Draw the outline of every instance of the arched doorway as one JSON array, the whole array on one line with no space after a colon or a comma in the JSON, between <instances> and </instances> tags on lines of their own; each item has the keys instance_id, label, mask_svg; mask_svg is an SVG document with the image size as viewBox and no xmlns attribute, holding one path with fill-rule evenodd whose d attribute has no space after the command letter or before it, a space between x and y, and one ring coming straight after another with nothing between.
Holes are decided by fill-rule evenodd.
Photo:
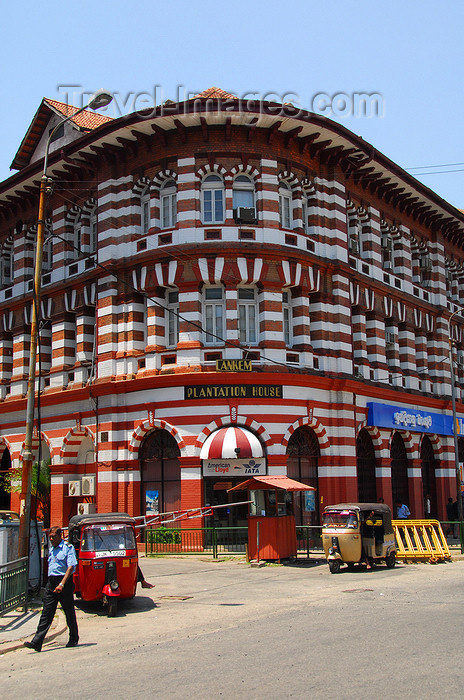
<instances>
[{"instance_id":1,"label":"arched doorway","mask_svg":"<svg viewBox=\"0 0 464 700\"><path fill-rule=\"evenodd\" d=\"M287 452L287 475L291 478L313 487L317 490L313 492L300 492L295 495L295 520L297 525L316 525L320 524L319 507L318 476L318 459L320 454L319 443L315 432L306 425L294 431L288 443Z\"/></svg>"},{"instance_id":2,"label":"arched doorway","mask_svg":"<svg viewBox=\"0 0 464 700\"><path fill-rule=\"evenodd\" d=\"M203 477L205 505L220 506L213 510L211 523L215 527L246 527L248 523L248 505L244 503L240 505L233 505L244 501L246 497L246 492L230 491L252 475L266 475L266 461L264 448L257 435L247 428L237 425L229 425L212 432L203 443L200 453Z\"/></svg>"},{"instance_id":3,"label":"arched doorway","mask_svg":"<svg viewBox=\"0 0 464 700\"><path fill-rule=\"evenodd\" d=\"M437 518L437 494L435 473L436 465L434 451L430 438L426 435L424 435L421 442L420 457L421 461L422 483L423 492L424 514L424 518Z\"/></svg>"},{"instance_id":4,"label":"arched doorway","mask_svg":"<svg viewBox=\"0 0 464 700\"><path fill-rule=\"evenodd\" d=\"M464 463L464 438L459 437L458 440L458 459L459 463Z\"/></svg>"},{"instance_id":5,"label":"arched doorway","mask_svg":"<svg viewBox=\"0 0 464 700\"><path fill-rule=\"evenodd\" d=\"M398 502L409 505L408 462L406 448L402 436L396 431L392 438L390 451L391 461L391 479L392 489L393 507ZM397 516L395 511L394 516Z\"/></svg>"},{"instance_id":6,"label":"arched doorway","mask_svg":"<svg viewBox=\"0 0 464 700\"><path fill-rule=\"evenodd\" d=\"M360 432L357 438L357 469L358 491L358 498L360 502L373 503L377 501L376 480L376 462L375 451L371 436L364 427Z\"/></svg>"},{"instance_id":7,"label":"arched doorway","mask_svg":"<svg viewBox=\"0 0 464 700\"><path fill-rule=\"evenodd\" d=\"M181 490L180 467L179 461L180 451L176 441L168 431L159 429L154 431L146 436L142 443L140 450L141 476L141 513L149 515L180 510L181 505Z\"/></svg>"},{"instance_id":8,"label":"arched doorway","mask_svg":"<svg viewBox=\"0 0 464 700\"><path fill-rule=\"evenodd\" d=\"M11 467L11 456L8 447L2 445L3 449L4 447L1 459L0 474L0 509L5 510L10 510L11 506L11 496L9 491L4 486L4 478Z\"/></svg>"}]
</instances>

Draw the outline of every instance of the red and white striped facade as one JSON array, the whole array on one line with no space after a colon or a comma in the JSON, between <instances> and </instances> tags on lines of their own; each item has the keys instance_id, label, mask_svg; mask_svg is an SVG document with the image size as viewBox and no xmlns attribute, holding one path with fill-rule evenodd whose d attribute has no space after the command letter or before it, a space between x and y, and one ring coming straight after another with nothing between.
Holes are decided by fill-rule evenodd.
<instances>
[{"instance_id":1,"label":"red and white striped facade","mask_svg":"<svg viewBox=\"0 0 464 700\"><path fill-rule=\"evenodd\" d=\"M56 184L47 211L49 237L42 282L41 313L41 441L52 462L52 521L65 525L80 500L95 504L98 512L122 510L138 516L144 509L142 447L155 431L165 431L177 447L178 490L182 509L204 505L205 493L201 453L216 430L241 427L254 438L252 457L261 449L269 475L290 473L289 459L298 436L310 435L317 448L318 503L357 501L360 491L359 434L371 439L375 494L391 504L394 494L405 493L413 515L423 516L423 462L430 459L437 514L444 519L446 498L456 495L453 436L368 425L368 402L398 405L407 410L451 414L451 387L448 354L449 318L464 302L464 216L364 141L331 120L286 106L261 105L260 113L230 97L225 110L214 90L192 101L93 125L87 132L69 131L50 153L49 172ZM25 399L29 358L31 294L42 140L30 130L15 161L19 171L0 185L0 246L3 264L0 291L0 439L15 465L20 465L25 429ZM234 217L234 189L238 176L246 176L252 189L256 223L237 223ZM457 346L456 387L458 413L464 413L463 324L455 315L450 329ZM224 212L219 221L206 221L204 191L210 175L218 176ZM401 437L407 461L406 488L392 486L392 444ZM163 227L163 186L173 181L175 188L175 220ZM95 492L80 499L68 495L68 484L85 476L95 478ZM251 360L252 372L215 371L218 360ZM60 116L42 106L40 126L46 134ZM180 314L174 343L170 342L170 319L168 307ZM284 228L281 207L288 191L291 219ZM211 312L223 324L219 334L208 333ZM149 200L149 222L143 230L143 197ZM207 289L220 290L221 300L208 301ZM434 453L425 460L424 439Z\"/></svg>"}]
</instances>

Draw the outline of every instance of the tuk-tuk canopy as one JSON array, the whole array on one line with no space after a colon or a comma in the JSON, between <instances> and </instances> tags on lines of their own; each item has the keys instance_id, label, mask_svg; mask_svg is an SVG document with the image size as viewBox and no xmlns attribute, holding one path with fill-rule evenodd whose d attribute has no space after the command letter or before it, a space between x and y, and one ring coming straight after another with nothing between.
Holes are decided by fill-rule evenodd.
<instances>
[{"instance_id":1,"label":"tuk-tuk canopy","mask_svg":"<svg viewBox=\"0 0 464 700\"><path fill-rule=\"evenodd\" d=\"M383 503L341 503L339 504L326 506L324 510L326 511L335 510L352 510L360 512L369 511L373 511L377 513L390 513L391 516L391 510L389 506Z\"/></svg>"},{"instance_id":2,"label":"tuk-tuk canopy","mask_svg":"<svg viewBox=\"0 0 464 700\"><path fill-rule=\"evenodd\" d=\"M101 514L79 515L72 516L69 522L69 532L75 528L79 528L85 525L112 523L130 524L135 525L136 521L126 513L99 513Z\"/></svg>"},{"instance_id":3,"label":"tuk-tuk canopy","mask_svg":"<svg viewBox=\"0 0 464 700\"><path fill-rule=\"evenodd\" d=\"M273 476L256 476L249 479L228 490L230 492L248 490L265 490L274 489L292 492L305 491L315 491L315 488L292 479L291 479L285 475L275 475Z\"/></svg>"},{"instance_id":4,"label":"tuk-tuk canopy","mask_svg":"<svg viewBox=\"0 0 464 700\"><path fill-rule=\"evenodd\" d=\"M381 515L386 534L391 534L393 530L391 522L392 518L391 510L389 506L383 503L341 503L339 504L331 505L324 507L324 512L337 511L353 511L359 513L368 513L372 511L377 515Z\"/></svg>"}]
</instances>

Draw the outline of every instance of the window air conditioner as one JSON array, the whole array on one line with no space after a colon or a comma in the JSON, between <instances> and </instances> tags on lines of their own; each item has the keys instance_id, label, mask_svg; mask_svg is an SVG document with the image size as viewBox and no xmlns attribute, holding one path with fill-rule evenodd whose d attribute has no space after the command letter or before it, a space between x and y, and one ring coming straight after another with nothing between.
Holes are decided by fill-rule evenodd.
<instances>
[{"instance_id":1,"label":"window air conditioner","mask_svg":"<svg viewBox=\"0 0 464 700\"><path fill-rule=\"evenodd\" d=\"M83 476L81 483L81 492L82 496L95 496L95 476Z\"/></svg>"},{"instance_id":2,"label":"window air conditioner","mask_svg":"<svg viewBox=\"0 0 464 700\"><path fill-rule=\"evenodd\" d=\"M257 220L256 215L256 209L253 207L239 207L233 210L234 220L236 223L255 224Z\"/></svg>"},{"instance_id":3,"label":"window air conditioner","mask_svg":"<svg viewBox=\"0 0 464 700\"><path fill-rule=\"evenodd\" d=\"M357 255L359 251L359 247L358 242L355 238L350 238L349 243L349 247L350 253Z\"/></svg>"},{"instance_id":4,"label":"window air conditioner","mask_svg":"<svg viewBox=\"0 0 464 700\"><path fill-rule=\"evenodd\" d=\"M80 496L81 494L81 481L79 480L72 480L74 481L69 481L68 486L68 495L71 496Z\"/></svg>"},{"instance_id":5,"label":"window air conditioner","mask_svg":"<svg viewBox=\"0 0 464 700\"><path fill-rule=\"evenodd\" d=\"M82 502L78 504L77 513L78 515L82 515L95 514L96 512L96 504L92 503L88 503Z\"/></svg>"},{"instance_id":6,"label":"window air conditioner","mask_svg":"<svg viewBox=\"0 0 464 700\"><path fill-rule=\"evenodd\" d=\"M392 264L391 261L386 260L383 265L384 269L389 270L393 269L392 268Z\"/></svg>"}]
</instances>

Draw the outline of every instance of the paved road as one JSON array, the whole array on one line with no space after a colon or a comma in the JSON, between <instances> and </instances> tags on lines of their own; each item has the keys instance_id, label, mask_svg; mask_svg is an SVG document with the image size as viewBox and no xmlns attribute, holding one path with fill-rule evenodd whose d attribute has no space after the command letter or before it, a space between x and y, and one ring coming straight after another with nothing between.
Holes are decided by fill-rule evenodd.
<instances>
[{"instance_id":1,"label":"paved road","mask_svg":"<svg viewBox=\"0 0 464 700\"><path fill-rule=\"evenodd\" d=\"M108 619L97 606L84 606L79 611L81 645L74 649L65 649L66 635L62 635L37 653L22 649L2 657L1 694L10 700L51 696L73 698L187 698L323 698L352 699L379 697L413 699L440 698L462 698L464 683L461 654L463 625L462 592L464 562L436 565L400 565L394 570L356 571L330 575L326 565L268 566L257 570L237 561L213 562L194 558L174 559L143 560L144 575L157 586L124 605L118 618Z\"/></svg>"}]
</instances>

